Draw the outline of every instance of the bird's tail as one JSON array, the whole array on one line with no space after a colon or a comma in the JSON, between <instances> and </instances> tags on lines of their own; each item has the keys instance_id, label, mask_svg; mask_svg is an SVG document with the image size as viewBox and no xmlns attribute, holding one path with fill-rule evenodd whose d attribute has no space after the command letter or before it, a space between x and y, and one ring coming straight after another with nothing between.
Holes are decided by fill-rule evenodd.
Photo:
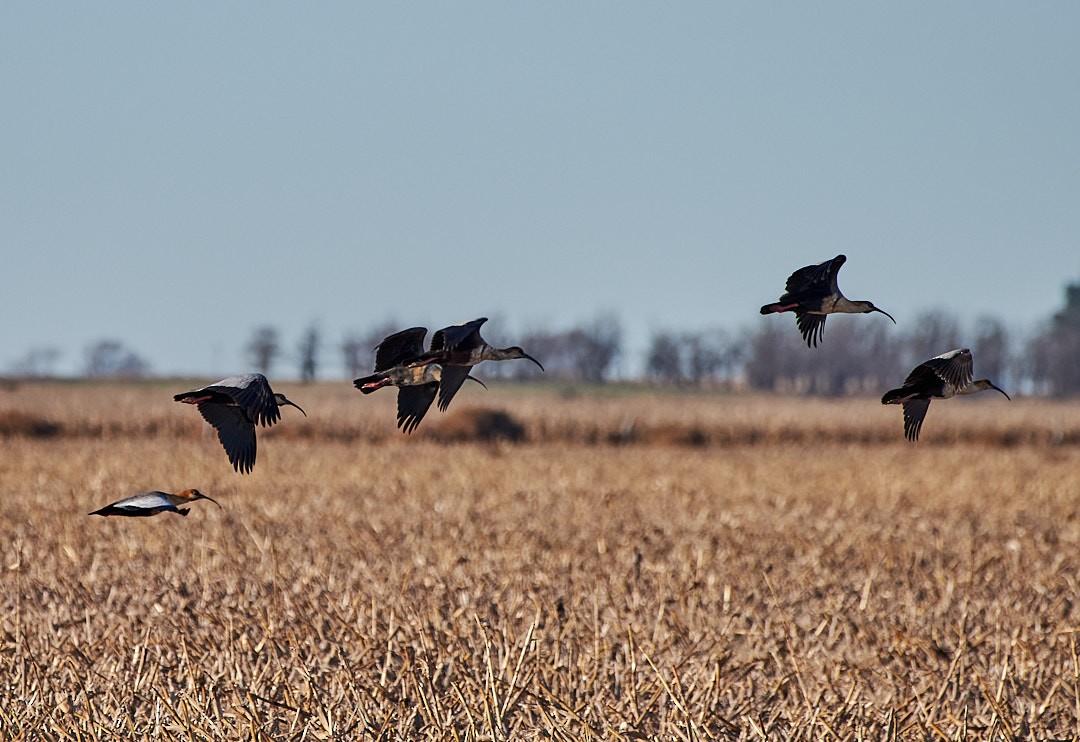
<instances>
[{"instance_id":1,"label":"bird's tail","mask_svg":"<svg viewBox=\"0 0 1080 742\"><path fill-rule=\"evenodd\" d=\"M905 402L910 398L910 394L903 388L898 388L887 391L882 398L882 404L899 404Z\"/></svg>"},{"instance_id":2,"label":"bird's tail","mask_svg":"<svg viewBox=\"0 0 1080 742\"><path fill-rule=\"evenodd\" d=\"M179 508L175 511L182 516L187 516L190 511L190 508Z\"/></svg>"},{"instance_id":3,"label":"bird's tail","mask_svg":"<svg viewBox=\"0 0 1080 742\"><path fill-rule=\"evenodd\" d=\"M763 316L772 313L778 313L788 311L797 307L798 303L792 303L774 302L761 307L760 312Z\"/></svg>"},{"instance_id":4,"label":"bird's tail","mask_svg":"<svg viewBox=\"0 0 1080 742\"><path fill-rule=\"evenodd\" d=\"M374 374L366 377L360 378L354 380L354 386L360 390L363 394L369 394L380 388L392 384L392 380L381 374Z\"/></svg>"}]
</instances>

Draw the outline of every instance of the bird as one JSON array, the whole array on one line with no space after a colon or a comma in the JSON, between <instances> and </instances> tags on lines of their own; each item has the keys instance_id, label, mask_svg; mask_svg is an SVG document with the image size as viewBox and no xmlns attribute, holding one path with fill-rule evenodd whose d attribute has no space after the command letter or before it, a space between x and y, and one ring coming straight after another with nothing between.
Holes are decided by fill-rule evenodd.
<instances>
[{"instance_id":1,"label":"bird","mask_svg":"<svg viewBox=\"0 0 1080 742\"><path fill-rule=\"evenodd\" d=\"M193 502L200 499L207 499L221 507L217 501L195 489L185 489L175 494L171 494L159 491L154 491L142 493L119 500L89 514L93 515L108 516L114 515L132 517L147 517L156 515L163 512L173 512L185 517L189 512L189 508L180 508L176 506Z\"/></svg>"},{"instance_id":2,"label":"bird","mask_svg":"<svg viewBox=\"0 0 1080 742\"><path fill-rule=\"evenodd\" d=\"M265 376L258 373L253 373L228 377L211 385L195 390L174 395L174 401L197 405L200 413L207 422L216 429L220 441L236 471L242 473L250 473L256 461L256 423L268 428L280 419L280 406L290 405L297 408L306 416L306 412L282 394L273 392Z\"/></svg>"},{"instance_id":3,"label":"bird","mask_svg":"<svg viewBox=\"0 0 1080 742\"><path fill-rule=\"evenodd\" d=\"M972 394L992 389L998 391L1011 401L1011 397L988 379L973 380L973 359L970 349L958 348L925 361L914 368L900 388L890 390L883 395L882 404L903 404L905 438L911 441L917 441L922 424L932 399L946 399L954 396Z\"/></svg>"},{"instance_id":4,"label":"bird","mask_svg":"<svg viewBox=\"0 0 1080 742\"><path fill-rule=\"evenodd\" d=\"M895 319L888 313L878 308L871 301L852 301L843 296L837 285L837 274L847 258L841 253L831 260L799 269L790 275L786 283L785 292L778 301L761 307L760 314L767 314L794 311L799 331L809 347L816 347L823 334L826 315L834 313L863 313L878 312L884 314L895 323Z\"/></svg>"},{"instance_id":5,"label":"bird","mask_svg":"<svg viewBox=\"0 0 1080 742\"><path fill-rule=\"evenodd\" d=\"M410 366L406 364L424 353L423 341L428 330L423 327L414 327L389 335L376 348L375 374L353 380L355 385L363 394L369 394L385 386L398 386L397 423L404 433L411 433L419 425L436 396L442 376L442 367L435 363L419 366ZM470 375L468 378L486 387L481 381Z\"/></svg>"},{"instance_id":6,"label":"bird","mask_svg":"<svg viewBox=\"0 0 1080 742\"><path fill-rule=\"evenodd\" d=\"M544 371L543 365L517 345L501 349L488 344L480 335L480 327L488 320L485 316L463 324L444 327L433 334L430 350L407 363L410 367L418 367L436 363L442 367L438 404L440 411L445 411L453 397L468 377L470 368L484 361L497 361L517 359L528 359Z\"/></svg>"}]
</instances>

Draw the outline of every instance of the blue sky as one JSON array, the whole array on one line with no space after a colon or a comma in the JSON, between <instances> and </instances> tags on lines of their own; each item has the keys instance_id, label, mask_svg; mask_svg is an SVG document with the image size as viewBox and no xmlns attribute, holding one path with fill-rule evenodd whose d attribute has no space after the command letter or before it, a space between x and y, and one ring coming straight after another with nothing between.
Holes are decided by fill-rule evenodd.
<instances>
[{"instance_id":1,"label":"blue sky","mask_svg":"<svg viewBox=\"0 0 1080 742\"><path fill-rule=\"evenodd\" d=\"M115 337L149 360L156 372L213 375L248 370L242 348L258 325L276 325L290 350L313 321L329 343L386 322L435 327L489 315L488 339L508 343L529 327L564 327L610 311L621 317L632 352L657 328L753 327L759 305L777 299L792 269L846 253L841 285L850 299L871 299L905 325L926 308L941 308L968 320L990 312L1026 329L1060 306L1066 281L1080 279L1080 3L928 2L902 3L252 3L216 4L4 4L0 9L0 234L0 372L37 346L62 348L61 371L76 371L90 342ZM339 356L327 350L327 374L339 375Z\"/></svg>"}]
</instances>

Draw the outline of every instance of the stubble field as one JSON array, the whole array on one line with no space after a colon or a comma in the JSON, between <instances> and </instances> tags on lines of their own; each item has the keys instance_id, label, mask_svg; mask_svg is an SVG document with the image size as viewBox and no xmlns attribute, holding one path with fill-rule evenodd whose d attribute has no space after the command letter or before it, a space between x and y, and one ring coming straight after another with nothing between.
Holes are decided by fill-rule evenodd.
<instances>
[{"instance_id":1,"label":"stubble field","mask_svg":"<svg viewBox=\"0 0 1080 742\"><path fill-rule=\"evenodd\" d=\"M433 411L411 439L394 430L392 392L363 397L345 384L280 387L310 415L286 408L282 425L261 433L255 473L237 476L197 411L170 401L185 383L140 386L26 385L0 391L0 737L56 739L722 739L930 739L1073 738L1080 734L1080 591L1080 404L982 398L933 403L919 445L903 442L900 410L871 400L825 400L634 392L599 397L501 385L463 392L445 416ZM196 502L189 517L91 518L85 513L139 490L196 487L222 503ZM504 411L512 420L487 419L482 410Z\"/></svg>"}]
</instances>

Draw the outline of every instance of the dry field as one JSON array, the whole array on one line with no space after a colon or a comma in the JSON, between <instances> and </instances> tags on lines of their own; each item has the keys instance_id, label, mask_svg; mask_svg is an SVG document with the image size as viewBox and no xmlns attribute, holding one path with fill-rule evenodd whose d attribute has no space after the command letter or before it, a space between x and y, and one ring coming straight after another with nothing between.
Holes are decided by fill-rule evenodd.
<instances>
[{"instance_id":1,"label":"dry field","mask_svg":"<svg viewBox=\"0 0 1080 742\"><path fill-rule=\"evenodd\" d=\"M284 424L260 436L258 464L250 477L236 475L196 410L170 402L185 382L142 386L28 385L0 391L0 738L80 739L875 739L1075 738L1080 732L1080 405L982 397L933 403L918 446L903 442L899 409L868 401L638 393L594 397L499 384L463 392L448 415L433 412L410 440L393 429L393 393L362 396L344 384L280 387L311 416L286 408ZM218 498L223 508L197 502L188 517L96 518L85 513L138 490L190 487ZM506 412L512 420L487 420L480 408Z\"/></svg>"}]
</instances>

